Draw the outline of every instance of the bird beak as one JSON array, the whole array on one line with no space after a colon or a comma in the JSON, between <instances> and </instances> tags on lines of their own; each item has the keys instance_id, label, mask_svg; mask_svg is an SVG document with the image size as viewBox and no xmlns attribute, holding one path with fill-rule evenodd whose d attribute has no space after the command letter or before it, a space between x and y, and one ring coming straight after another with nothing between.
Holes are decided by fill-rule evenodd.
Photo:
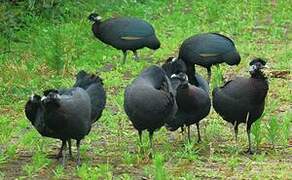
<instances>
[{"instance_id":1,"label":"bird beak","mask_svg":"<svg viewBox=\"0 0 292 180\"><path fill-rule=\"evenodd\" d=\"M178 59L174 57L171 61L172 64L174 62Z\"/></svg>"},{"instance_id":2,"label":"bird beak","mask_svg":"<svg viewBox=\"0 0 292 180\"><path fill-rule=\"evenodd\" d=\"M176 74L173 74L172 73L171 78L173 78L180 77Z\"/></svg>"},{"instance_id":3,"label":"bird beak","mask_svg":"<svg viewBox=\"0 0 292 180\"><path fill-rule=\"evenodd\" d=\"M95 17L96 22L97 21L99 21L103 18L100 16L99 16Z\"/></svg>"},{"instance_id":4,"label":"bird beak","mask_svg":"<svg viewBox=\"0 0 292 180\"><path fill-rule=\"evenodd\" d=\"M42 96L41 101L43 101L48 98L46 96Z\"/></svg>"},{"instance_id":5,"label":"bird beak","mask_svg":"<svg viewBox=\"0 0 292 180\"><path fill-rule=\"evenodd\" d=\"M31 100L29 101L33 101L34 94L32 90L32 93L29 99Z\"/></svg>"},{"instance_id":6,"label":"bird beak","mask_svg":"<svg viewBox=\"0 0 292 180\"><path fill-rule=\"evenodd\" d=\"M250 66L248 71L250 72L254 72L256 70L256 66L254 65L252 65Z\"/></svg>"}]
</instances>

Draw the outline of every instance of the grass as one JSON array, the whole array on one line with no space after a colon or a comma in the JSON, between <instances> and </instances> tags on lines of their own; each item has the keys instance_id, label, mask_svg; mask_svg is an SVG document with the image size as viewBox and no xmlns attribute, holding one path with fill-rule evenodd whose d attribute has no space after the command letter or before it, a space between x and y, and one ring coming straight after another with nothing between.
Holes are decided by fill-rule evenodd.
<instances>
[{"instance_id":1,"label":"grass","mask_svg":"<svg viewBox=\"0 0 292 180\"><path fill-rule=\"evenodd\" d=\"M23 178L69 179L73 178L92 179L139 179L143 178L158 179L203 179L207 178L258 179L270 178L277 179L288 179L292 177L291 170L292 155L291 146L291 104L292 100L290 72L292 68L291 21L292 12L288 1L264 1L252 0L247 3L233 0L225 1L167 1L144 0L104 1L96 0L63 2L55 10L48 2L60 2L53 0L39 4L32 1L25 9L5 2L0 5L0 20L6 23L1 23L0 54L0 179ZM213 110L201 124L202 144L196 144L197 137L196 128L192 128L192 143L188 143L187 139L178 132L172 133L163 128L155 133L154 140L155 156L151 159L148 155L148 145L146 132L143 136L144 143L142 147L145 151L140 153L138 146L138 135L131 125L123 109L123 95L125 87L145 68L153 64L160 64L170 56L177 55L178 49L183 40L190 36L202 32L220 32L231 37L234 41L242 57L242 61L239 66L233 67L223 65L218 69L214 67L211 87L221 83L221 72L227 80L237 75L248 76L247 69L249 61L254 57L265 57L271 69L268 73L270 88L267 99L265 113L252 128L252 141L257 150L256 155L250 156L243 153L247 146L247 138L244 125L239 126L238 145L233 140L233 130ZM76 168L75 160L69 161L64 169L53 157L58 151L60 143L55 140L41 137L25 117L23 108L31 92L40 93L45 89L55 87L70 87L74 81L74 75L81 69L91 72L97 72L103 79L108 96L106 108L102 117L81 144L82 167ZM126 64L122 65L122 53L98 41L93 37L87 16L94 10L105 18L116 16L137 16L152 23L162 44L161 48L156 52L146 49L139 51L141 60L137 62L131 59L133 54L129 53ZM206 71L198 66L198 71L206 77ZM76 148L74 147L72 156L76 157ZM12 13L19 14L14 17ZM17 25L23 22L23 26Z\"/></svg>"}]
</instances>

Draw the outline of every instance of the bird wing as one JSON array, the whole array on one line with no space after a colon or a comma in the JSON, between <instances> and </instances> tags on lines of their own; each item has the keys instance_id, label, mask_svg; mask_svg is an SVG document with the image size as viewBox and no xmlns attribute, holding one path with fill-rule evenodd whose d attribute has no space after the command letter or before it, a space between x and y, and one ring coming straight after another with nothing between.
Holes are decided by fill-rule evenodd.
<instances>
[{"instance_id":1,"label":"bird wing","mask_svg":"<svg viewBox=\"0 0 292 180\"><path fill-rule=\"evenodd\" d=\"M134 18L125 17L121 18L114 18L103 22L102 25L103 30L106 30L108 34L117 35L122 39L125 40L135 40L144 38L150 36L154 34L154 30L152 26L147 22L143 20L138 19Z\"/></svg>"},{"instance_id":2,"label":"bird wing","mask_svg":"<svg viewBox=\"0 0 292 180\"><path fill-rule=\"evenodd\" d=\"M137 40L145 38L143 37L139 37L135 36L137 37L133 36L123 36L125 37L121 37L121 39L126 40Z\"/></svg>"}]
</instances>

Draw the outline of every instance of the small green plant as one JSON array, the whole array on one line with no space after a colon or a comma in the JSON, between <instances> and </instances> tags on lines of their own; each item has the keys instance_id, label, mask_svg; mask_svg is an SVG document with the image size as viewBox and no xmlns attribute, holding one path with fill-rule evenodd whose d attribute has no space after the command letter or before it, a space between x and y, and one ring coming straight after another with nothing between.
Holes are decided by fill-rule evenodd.
<instances>
[{"instance_id":1,"label":"small green plant","mask_svg":"<svg viewBox=\"0 0 292 180\"><path fill-rule=\"evenodd\" d=\"M292 121L292 113L290 112L288 112L283 118L283 123L281 128L282 134L283 143L284 145L288 145L290 134L291 130L290 132L290 128Z\"/></svg>"},{"instance_id":2,"label":"small green plant","mask_svg":"<svg viewBox=\"0 0 292 180\"><path fill-rule=\"evenodd\" d=\"M254 136L254 140L255 140L256 147L259 147L260 143L262 142L263 138L261 127L261 118L259 119L254 123L253 123L252 127L252 131L251 131Z\"/></svg>"},{"instance_id":3,"label":"small green plant","mask_svg":"<svg viewBox=\"0 0 292 180\"><path fill-rule=\"evenodd\" d=\"M61 179L64 174L64 167L61 165L57 165L55 169L54 171L53 169L53 173L56 179Z\"/></svg>"},{"instance_id":4,"label":"small green plant","mask_svg":"<svg viewBox=\"0 0 292 180\"><path fill-rule=\"evenodd\" d=\"M33 165L29 164L25 164L27 165L23 166L23 170L26 174L28 177L33 177L34 169Z\"/></svg>"},{"instance_id":5,"label":"small green plant","mask_svg":"<svg viewBox=\"0 0 292 180\"><path fill-rule=\"evenodd\" d=\"M189 161L193 161L198 160L199 156L198 158L198 149L196 148L194 148L194 144L192 143L187 142L186 144L185 142L183 149L177 152L176 154L179 158L183 158L189 160Z\"/></svg>"},{"instance_id":6,"label":"small green plant","mask_svg":"<svg viewBox=\"0 0 292 180\"><path fill-rule=\"evenodd\" d=\"M166 176L167 175L164 165L165 165L164 162L164 158L162 154L158 154L158 152L155 156L153 161L154 165L154 179L158 180L162 180L167 179Z\"/></svg>"},{"instance_id":7,"label":"small green plant","mask_svg":"<svg viewBox=\"0 0 292 180\"><path fill-rule=\"evenodd\" d=\"M17 148L16 145L12 144L8 146L6 150L6 153L11 160L14 156L15 156Z\"/></svg>"},{"instance_id":8,"label":"small green plant","mask_svg":"<svg viewBox=\"0 0 292 180\"><path fill-rule=\"evenodd\" d=\"M223 72L222 68L221 68L218 66L217 66L215 71L213 71L212 75L214 78L213 77L212 88L213 88L221 86L223 83ZM214 67L213 69L215 69Z\"/></svg>"},{"instance_id":9,"label":"small green plant","mask_svg":"<svg viewBox=\"0 0 292 180\"><path fill-rule=\"evenodd\" d=\"M238 166L240 162L239 158L237 157L232 156L227 162L228 167L229 167L233 172L235 168L238 167Z\"/></svg>"},{"instance_id":10,"label":"small green plant","mask_svg":"<svg viewBox=\"0 0 292 180\"><path fill-rule=\"evenodd\" d=\"M96 169L97 172L100 176L101 177L105 179L111 179L113 178L112 167L111 165L107 163L108 164L100 164Z\"/></svg>"},{"instance_id":11,"label":"small green plant","mask_svg":"<svg viewBox=\"0 0 292 180\"><path fill-rule=\"evenodd\" d=\"M135 162L135 158L134 154L132 154L127 151L126 150L123 154L123 162L128 165L131 165Z\"/></svg>"},{"instance_id":12,"label":"small green plant","mask_svg":"<svg viewBox=\"0 0 292 180\"><path fill-rule=\"evenodd\" d=\"M273 147L274 147L277 142L277 140L279 136L279 124L278 120L276 116L271 116L271 117L268 122L267 125L267 138L270 143L272 143Z\"/></svg>"}]
</instances>

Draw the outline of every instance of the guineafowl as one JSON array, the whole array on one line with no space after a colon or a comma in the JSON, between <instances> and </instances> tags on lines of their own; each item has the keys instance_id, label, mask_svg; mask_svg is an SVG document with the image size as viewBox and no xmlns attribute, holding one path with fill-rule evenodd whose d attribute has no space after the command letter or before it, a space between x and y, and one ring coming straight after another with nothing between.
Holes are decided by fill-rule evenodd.
<instances>
[{"instance_id":1,"label":"guineafowl","mask_svg":"<svg viewBox=\"0 0 292 180\"><path fill-rule=\"evenodd\" d=\"M75 87L79 87L85 89L88 94L91 100L91 117L92 123L96 122L101 116L106 103L106 93L104 89L102 80L99 76L92 74L90 74L82 70L76 75L76 83L72 86Z\"/></svg>"},{"instance_id":2,"label":"guineafowl","mask_svg":"<svg viewBox=\"0 0 292 180\"><path fill-rule=\"evenodd\" d=\"M65 159L66 141L74 138L77 142L77 164L80 165L80 142L89 132L91 128L91 105L90 98L87 92L81 88L77 87L77 88L68 89L62 93L56 92L50 92L45 96L41 98L42 105L44 109L44 122L47 127L55 132L60 138L64 144L63 149L63 159L62 163L65 164Z\"/></svg>"},{"instance_id":3,"label":"guineafowl","mask_svg":"<svg viewBox=\"0 0 292 180\"><path fill-rule=\"evenodd\" d=\"M147 47L154 50L160 48L160 42L156 36L155 31L151 24L143 20L131 17L112 18L102 21L100 20L102 19L97 13L93 13L89 15L88 19L93 22L92 27L93 34L101 41L106 44L110 45L115 48L123 52L123 63L125 63L128 50L133 51L136 60L138 59L137 50Z\"/></svg>"},{"instance_id":4,"label":"guineafowl","mask_svg":"<svg viewBox=\"0 0 292 180\"><path fill-rule=\"evenodd\" d=\"M142 131L146 130L149 132L150 146L152 149L152 139L154 131L159 129L167 122L172 121L177 109L176 100L175 102L176 89L180 84L186 80L186 74L181 74L177 76L173 76L171 81L167 76L164 70L157 66L153 65L146 69L129 85L127 87L125 91L124 103L124 107L125 111L133 125L137 130L139 134L140 142L142 142Z\"/></svg>"},{"instance_id":5,"label":"guineafowl","mask_svg":"<svg viewBox=\"0 0 292 180\"><path fill-rule=\"evenodd\" d=\"M264 110L265 103L265 99L269 88L267 78L261 70L266 67L266 62L259 58L250 61L250 67L249 71L252 77L249 78L239 77L226 83L223 87L215 88L213 91L213 106L216 112L225 120L233 124L235 133L235 138L237 141L238 128L239 123L246 123L247 133L248 137L249 147L247 152L252 153L250 134L251 126L262 114Z\"/></svg>"},{"instance_id":6,"label":"guineafowl","mask_svg":"<svg viewBox=\"0 0 292 180\"><path fill-rule=\"evenodd\" d=\"M25 109L25 113L27 117L40 134L47 137L56 138L62 140L62 145L58 157L62 156L62 164L65 165L66 158L65 155L66 146L66 142L68 142L70 152L71 146L71 139L77 139L77 164L80 165L80 142L89 132L91 128L91 105L90 98L87 92L81 88L77 87L77 88L57 90L51 89L44 92L45 96L41 98L37 95L33 95L26 104Z\"/></svg>"},{"instance_id":7,"label":"guineafowl","mask_svg":"<svg viewBox=\"0 0 292 180\"><path fill-rule=\"evenodd\" d=\"M192 36L184 41L181 46L179 50L179 59L182 59L185 63L191 65L189 66L199 65L207 68L208 74L208 83L210 82L211 76L211 65L218 65L224 62L230 65L238 65L240 62L240 56L237 50L233 41L229 38L223 35L216 33L202 33L204 34L199 34ZM186 74L189 76L191 74Z\"/></svg>"},{"instance_id":8,"label":"guineafowl","mask_svg":"<svg viewBox=\"0 0 292 180\"><path fill-rule=\"evenodd\" d=\"M177 90L176 101L178 106L178 110L173 121L169 121L166 125L167 129L174 131L181 127L183 130L186 125L188 128L188 138L190 142L190 127L192 124L196 124L198 133L198 142L202 141L199 128L199 122L209 114L211 105L211 101L209 95L209 89L208 84L204 78L198 74L191 74L192 84L186 83L180 86ZM167 73L169 75L173 73L185 72L187 68L186 68L185 64L181 59L173 58L174 59L169 59L161 66Z\"/></svg>"},{"instance_id":9,"label":"guineafowl","mask_svg":"<svg viewBox=\"0 0 292 180\"><path fill-rule=\"evenodd\" d=\"M25 106L25 114L27 118L35 128L42 136L47 137L53 138L60 139L60 137L54 130L49 128L45 123L44 118L44 110L43 106L41 102L41 96L34 94L29 98ZM62 144L59 152L57 156L58 160L61 156L62 158L62 152L63 148L66 143L67 142L62 140ZM70 156L72 156L71 147L71 140L68 140ZM50 91L58 92L54 90L49 90L43 93L48 94L49 94Z\"/></svg>"}]
</instances>

